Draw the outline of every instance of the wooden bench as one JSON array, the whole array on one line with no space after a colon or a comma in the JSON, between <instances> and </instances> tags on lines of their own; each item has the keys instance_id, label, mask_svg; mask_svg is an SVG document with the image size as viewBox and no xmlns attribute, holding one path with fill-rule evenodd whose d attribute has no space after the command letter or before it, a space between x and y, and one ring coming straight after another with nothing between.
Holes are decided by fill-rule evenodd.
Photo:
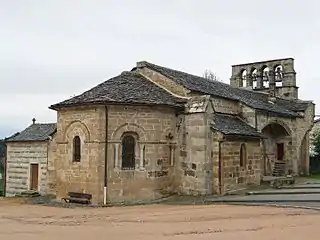
<instances>
[{"instance_id":1,"label":"wooden bench","mask_svg":"<svg viewBox=\"0 0 320 240\"><path fill-rule=\"evenodd\" d=\"M63 200L67 203L72 203L85 204L89 204L91 203L92 195L87 193L72 192L68 192L68 197L61 199Z\"/></svg>"}]
</instances>

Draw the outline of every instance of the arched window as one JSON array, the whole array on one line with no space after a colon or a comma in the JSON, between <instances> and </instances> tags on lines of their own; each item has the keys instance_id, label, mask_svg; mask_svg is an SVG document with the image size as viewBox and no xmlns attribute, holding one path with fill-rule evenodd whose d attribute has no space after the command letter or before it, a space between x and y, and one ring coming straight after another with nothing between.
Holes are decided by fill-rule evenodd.
<instances>
[{"instance_id":1,"label":"arched window","mask_svg":"<svg viewBox=\"0 0 320 240\"><path fill-rule=\"evenodd\" d=\"M247 87L247 71L245 70L243 70L241 74L241 87Z\"/></svg>"},{"instance_id":2,"label":"arched window","mask_svg":"<svg viewBox=\"0 0 320 240\"><path fill-rule=\"evenodd\" d=\"M241 144L240 151L240 167L244 167L246 166L247 158L246 148L245 144Z\"/></svg>"},{"instance_id":3,"label":"arched window","mask_svg":"<svg viewBox=\"0 0 320 240\"><path fill-rule=\"evenodd\" d=\"M269 88L269 69L266 65L263 69L262 67L262 71L263 87L265 88Z\"/></svg>"},{"instance_id":4,"label":"arched window","mask_svg":"<svg viewBox=\"0 0 320 240\"><path fill-rule=\"evenodd\" d=\"M135 138L131 135L125 135L122 140L122 169L126 170L135 168Z\"/></svg>"},{"instance_id":5,"label":"arched window","mask_svg":"<svg viewBox=\"0 0 320 240\"><path fill-rule=\"evenodd\" d=\"M277 87L282 87L282 81L284 76L283 75L283 67L280 65L279 65L274 68L275 76L275 83Z\"/></svg>"},{"instance_id":6,"label":"arched window","mask_svg":"<svg viewBox=\"0 0 320 240\"><path fill-rule=\"evenodd\" d=\"M75 136L73 139L73 162L80 162L81 158L81 140L79 136Z\"/></svg>"},{"instance_id":7,"label":"arched window","mask_svg":"<svg viewBox=\"0 0 320 240\"><path fill-rule=\"evenodd\" d=\"M257 87L257 75L258 77L257 69L254 69L252 70L251 71L252 85L253 89L256 89Z\"/></svg>"}]
</instances>

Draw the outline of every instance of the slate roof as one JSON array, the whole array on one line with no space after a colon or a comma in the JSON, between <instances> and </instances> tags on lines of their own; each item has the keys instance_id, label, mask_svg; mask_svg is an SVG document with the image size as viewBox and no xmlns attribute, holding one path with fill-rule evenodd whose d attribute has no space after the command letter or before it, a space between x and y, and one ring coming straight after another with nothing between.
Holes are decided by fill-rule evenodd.
<instances>
[{"instance_id":1,"label":"slate roof","mask_svg":"<svg viewBox=\"0 0 320 240\"><path fill-rule=\"evenodd\" d=\"M54 123L37 123L31 125L21 132L15 136L5 141L10 142L30 141L43 141L48 139L48 137L52 135L56 130L56 124Z\"/></svg>"},{"instance_id":2,"label":"slate roof","mask_svg":"<svg viewBox=\"0 0 320 240\"><path fill-rule=\"evenodd\" d=\"M235 88L232 87L228 84L217 81L213 81L197 76L183 72L160 66L145 61L138 63L141 66L145 66L171 79L177 83L192 91L199 92L211 95L239 101L251 107L259 110L271 112L277 114L284 116L293 116L297 117L300 115L295 111L301 111L305 110L309 102L305 102L300 100L295 101L291 101L278 98L275 103L269 102L268 95L264 93L261 93L250 90ZM136 67L131 70L135 71Z\"/></svg>"},{"instance_id":3,"label":"slate roof","mask_svg":"<svg viewBox=\"0 0 320 240\"><path fill-rule=\"evenodd\" d=\"M121 74L106 81L83 93L70 99L64 101L50 106L51 109L56 109L60 107L65 107L77 105L98 104L112 103L117 104L125 103L126 104L137 104L160 105L166 105L176 107L182 107L186 100L172 95L167 91L151 82L139 73L126 71Z\"/></svg>"},{"instance_id":4,"label":"slate roof","mask_svg":"<svg viewBox=\"0 0 320 240\"><path fill-rule=\"evenodd\" d=\"M226 135L236 135L252 137L256 137L260 138L264 136L263 135L246 123L239 118L235 116L222 114L215 114L214 117L213 121L211 122L211 126L212 128L221 132Z\"/></svg>"}]
</instances>

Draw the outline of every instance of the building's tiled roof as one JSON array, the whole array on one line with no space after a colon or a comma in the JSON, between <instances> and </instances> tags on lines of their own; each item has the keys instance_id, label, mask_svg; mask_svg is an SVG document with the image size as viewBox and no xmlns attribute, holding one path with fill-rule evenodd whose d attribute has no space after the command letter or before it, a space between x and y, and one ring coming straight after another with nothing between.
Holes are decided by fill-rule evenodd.
<instances>
[{"instance_id":1,"label":"building's tiled roof","mask_svg":"<svg viewBox=\"0 0 320 240\"><path fill-rule=\"evenodd\" d=\"M254 137L262 137L263 135L246 123L239 118L238 117L224 114L215 114L214 117L213 121L211 123L211 127L216 130L221 132L226 135L236 135Z\"/></svg>"},{"instance_id":2,"label":"building's tiled roof","mask_svg":"<svg viewBox=\"0 0 320 240\"><path fill-rule=\"evenodd\" d=\"M55 133L56 129L56 124L54 123L37 123L31 125L21 132L15 136L5 141L7 142L11 142L30 141L43 141L48 139L48 137Z\"/></svg>"},{"instance_id":3,"label":"building's tiled roof","mask_svg":"<svg viewBox=\"0 0 320 240\"><path fill-rule=\"evenodd\" d=\"M162 88L154 84L139 73L126 71L119 75L110 79L79 95L49 107L52 109L56 109L60 107L65 107L78 105L99 104L112 103L137 104L160 105L166 105L176 107L182 107L185 100L174 96Z\"/></svg>"},{"instance_id":4,"label":"building's tiled roof","mask_svg":"<svg viewBox=\"0 0 320 240\"><path fill-rule=\"evenodd\" d=\"M160 66L150 63L144 61L139 63L140 66L145 66L171 79L177 83L192 91L198 92L211 95L225 98L239 101L251 107L259 110L266 111L284 116L300 116L296 111L303 111L308 106L309 102L304 102L300 100L295 101L291 101L277 98L275 103L270 102L267 94L250 90L242 89L238 88L234 88L227 84L217 81L213 81L197 76L183 72ZM133 71L136 69L135 67Z\"/></svg>"},{"instance_id":5,"label":"building's tiled roof","mask_svg":"<svg viewBox=\"0 0 320 240\"><path fill-rule=\"evenodd\" d=\"M290 100L282 99L278 98L276 104L277 102L277 105L284 107L296 112L302 112L306 110L310 103L312 103L312 101L304 101L299 99L295 100Z\"/></svg>"}]
</instances>

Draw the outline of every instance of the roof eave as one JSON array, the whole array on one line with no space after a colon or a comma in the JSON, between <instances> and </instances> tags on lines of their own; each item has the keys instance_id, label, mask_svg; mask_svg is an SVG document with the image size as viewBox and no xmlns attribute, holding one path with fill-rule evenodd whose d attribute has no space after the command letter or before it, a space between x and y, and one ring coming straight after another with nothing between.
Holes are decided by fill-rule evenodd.
<instances>
[{"instance_id":1,"label":"roof eave","mask_svg":"<svg viewBox=\"0 0 320 240\"><path fill-rule=\"evenodd\" d=\"M81 106L85 107L85 106L104 105L123 105L142 106L163 106L175 108L180 109L184 108L184 104L178 104L174 105L166 104L145 103L129 103L111 102L90 102L88 103L84 103L66 104L58 104L52 105L48 108L51 109L56 110L56 111L61 109L64 108L81 107Z\"/></svg>"},{"instance_id":2,"label":"roof eave","mask_svg":"<svg viewBox=\"0 0 320 240\"><path fill-rule=\"evenodd\" d=\"M219 129L211 125L210 127L215 130L221 132L223 135L228 136L237 136L249 138L258 138L262 139L263 138L262 134L257 133L257 135L245 134L229 133Z\"/></svg>"},{"instance_id":3,"label":"roof eave","mask_svg":"<svg viewBox=\"0 0 320 240\"><path fill-rule=\"evenodd\" d=\"M224 138L227 139L231 139L229 138L236 139L244 138L249 139L254 139L258 140L263 139L263 136L259 135L251 135L247 134L249 135L243 134L235 134L231 133L233 134L229 133L231 134L224 134Z\"/></svg>"},{"instance_id":4,"label":"roof eave","mask_svg":"<svg viewBox=\"0 0 320 240\"><path fill-rule=\"evenodd\" d=\"M39 139L35 140L28 139L30 140L27 139L17 140L9 140L5 142L7 143L18 143L33 142L44 142L50 140L47 138L43 139Z\"/></svg>"}]
</instances>

